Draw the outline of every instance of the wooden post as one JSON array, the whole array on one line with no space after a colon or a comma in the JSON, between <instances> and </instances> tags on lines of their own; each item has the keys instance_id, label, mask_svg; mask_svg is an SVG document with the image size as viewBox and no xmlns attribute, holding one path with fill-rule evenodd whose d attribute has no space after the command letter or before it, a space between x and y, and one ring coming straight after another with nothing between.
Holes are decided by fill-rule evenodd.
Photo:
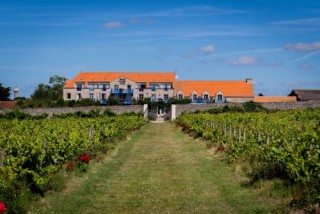
<instances>
[{"instance_id":1,"label":"wooden post","mask_svg":"<svg viewBox=\"0 0 320 214\"><path fill-rule=\"evenodd\" d=\"M224 134L228 133L227 132L226 125L224 123L223 126Z\"/></svg>"},{"instance_id":2,"label":"wooden post","mask_svg":"<svg viewBox=\"0 0 320 214\"><path fill-rule=\"evenodd\" d=\"M266 141L267 146L269 143L269 134L267 134Z\"/></svg>"},{"instance_id":3,"label":"wooden post","mask_svg":"<svg viewBox=\"0 0 320 214\"><path fill-rule=\"evenodd\" d=\"M258 141L262 140L261 139L261 135L259 130L258 132Z\"/></svg>"},{"instance_id":4,"label":"wooden post","mask_svg":"<svg viewBox=\"0 0 320 214\"><path fill-rule=\"evenodd\" d=\"M232 126L230 124L229 131L229 136L231 139L232 135Z\"/></svg>"},{"instance_id":5,"label":"wooden post","mask_svg":"<svg viewBox=\"0 0 320 214\"><path fill-rule=\"evenodd\" d=\"M45 138L44 137L43 150L43 154L45 157L46 151L47 139Z\"/></svg>"},{"instance_id":6,"label":"wooden post","mask_svg":"<svg viewBox=\"0 0 320 214\"><path fill-rule=\"evenodd\" d=\"M291 142L291 146L294 146L294 140L292 138Z\"/></svg>"},{"instance_id":7,"label":"wooden post","mask_svg":"<svg viewBox=\"0 0 320 214\"><path fill-rule=\"evenodd\" d=\"M240 143L241 139L241 130L242 129L238 128L238 140Z\"/></svg>"},{"instance_id":8,"label":"wooden post","mask_svg":"<svg viewBox=\"0 0 320 214\"><path fill-rule=\"evenodd\" d=\"M236 128L234 128L233 131L232 137L235 138L236 136Z\"/></svg>"},{"instance_id":9,"label":"wooden post","mask_svg":"<svg viewBox=\"0 0 320 214\"><path fill-rule=\"evenodd\" d=\"M246 142L246 128L244 128L243 133L243 141Z\"/></svg>"},{"instance_id":10,"label":"wooden post","mask_svg":"<svg viewBox=\"0 0 320 214\"><path fill-rule=\"evenodd\" d=\"M5 158L4 155L4 149L3 149L1 150L0 151L0 167L4 166L3 165L4 159Z\"/></svg>"}]
</instances>

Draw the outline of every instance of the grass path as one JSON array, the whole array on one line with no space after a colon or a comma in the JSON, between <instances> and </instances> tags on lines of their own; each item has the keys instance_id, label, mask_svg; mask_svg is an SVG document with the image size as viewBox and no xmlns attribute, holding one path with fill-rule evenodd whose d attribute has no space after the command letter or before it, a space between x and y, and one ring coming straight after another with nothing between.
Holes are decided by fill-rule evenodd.
<instances>
[{"instance_id":1,"label":"grass path","mask_svg":"<svg viewBox=\"0 0 320 214\"><path fill-rule=\"evenodd\" d=\"M30 213L268 213L278 206L280 202L271 197L267 197L265 191L260 188L256 189L242 187L235 177L230 165L220 156L214 156L209 150L205 149L205 144L191 138L187 135L180 132L173 123L157 124L149 123L132 135L130 140L120 143L117 150L110 159L99 165L93 166L90 171L78 180L71 181L63 192L57 192L49 193L34 206Z\"/></svg>"}]
</instances>

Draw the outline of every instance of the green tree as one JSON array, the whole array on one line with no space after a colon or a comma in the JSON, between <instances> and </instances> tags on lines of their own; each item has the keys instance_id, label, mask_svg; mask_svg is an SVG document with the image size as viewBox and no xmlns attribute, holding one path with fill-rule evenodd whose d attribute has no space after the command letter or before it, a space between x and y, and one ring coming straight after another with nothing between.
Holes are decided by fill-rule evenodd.
<instances>
[{"instance_id":1,"label":"green tree","mask_svg":"<svg viewBox=\"0 0 320 214\"><path fill-rule=\"evenodd\" d=\"M48 83L52 85L51 89L52 93L52 100L58 101L63 99L63 88L66 81L66 78L55 75L51 77L50 78Z\"/></svg>"},{"instance_id":2,"label":"green tree","mask_svg":"<svg viewBox=\"0 0 320 214\"><path fill-rule=\"evenodd\" d=\"M59 75L55 75L51 77L50 76L49 83L50 84L55 85L59 85L63 86L65 83L67 79L63 77L57 76Z\"/></svg>"},{"instance_id":3,"label":"green tree","mask_svg":"<svg viewBox=\"0 0 320 214\"><path fill-rule=\"evenodd\" d=\"M42 83L38 85L34 92L31 96L32 99L35 100L54 101L58 101L63 99L63 87L65 83L66 79L66 78L55 75L51 77L50 76L49 83L51 85L47 85Z\"/></svg>"},{"instance_id":4,"label":"green tree","mask_svg":"<svg viewBox=\"0 0 320 214\"><path fill-rule=\"evenodd\" d=\"M7 87L1 86L4 84L0 83L0 101L6 101L10 100L9 98L11 89L9 88L11 87Z\"/></svg>"},{"instance_id":5,"label":"green tree","mask_svg":"<svg viewBox=\"0 0 320 214\"><path fill-rule=\"evenodd\" d=\"M50 85L46 85L42 83L40 84L39 84L31 96L32 99L35 100L43 100L45 101L52 100L53 96L52 93L52 89Z\"/></svg>"}]
</instances>

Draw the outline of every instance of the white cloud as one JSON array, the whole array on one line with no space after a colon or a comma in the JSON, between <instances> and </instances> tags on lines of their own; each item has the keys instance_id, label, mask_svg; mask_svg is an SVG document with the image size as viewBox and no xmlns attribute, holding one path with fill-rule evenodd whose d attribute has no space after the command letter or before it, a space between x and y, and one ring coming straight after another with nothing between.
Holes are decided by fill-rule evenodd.
<instances>
[{"instance_id":1,"label":"white cloud","mask_svg":"<svg viewBox=\"0 0 320 214\"><path fill-rule=\"evenodd\" d=\"M307 54L302 57L295 59L285 64L289 64L305 60L310 58L320 53L320 50L312 52L311 52Z\"/></svg>"},{"instance_id":2,"label":"white cloud","mask_svg":"<svg viewBox=\"0 0 320 214\"><path fill-rule=\"evenodd\" d=\"M282 85L287 86L305 86L303 87L308 86L316 86L320 85L320 81L292 81L290 82L286 82L282 83Z\"/></svg>"},{"instance_id":3,"label":"white cloud","mask_svg":"<svg viewBox=\"0 0 320 214\"><path fill-rule=\"evenodd\" d=\"M320 40L319 42L311 43L302 43L288 44L284 46L285 49L299 51L311 51L320 50Z\"/></svg>"},{"instance_id":4,"label":"white cloud","mask_svg":"<svg viewBox=\"0 0 320 214\"><path fill-rule=\"evenodd\" d=\"M211 44L208 45L199 47L195 50L193 50L193 51L183 55L183 57L190 58L199 57L197 56L211 54L215 51L215 46Z\"/></svg>"},{"instance_id":5,"label":"white cloud","mask_svg":"<svg viewBox=\"0 0 320 214\"><path fill-rule=\"evenodd\" d=\"M206 46L200 47L200 50L205 53L208 53L209 54L214 52L215 48L216 47L212 45L208 45Z\"/></svg>"},{"instance_id":6,"label":"white cloud","mask_svg":"<svg viewBox=\"0 0 320 214\"><path fill-rule=\"evenodd\" d=\"M115 21L111 22L108 22L104 24L104 27L108 29L119 28L124 26L124 23L123 23L119 21Z\"/></svg>"},{"instance_id":7,"label":"white cloud","mask_svg":"<svg viewBox=\"0 0 320 214\"><path fill-rule=\"evenodd\" d=\"M227 60L228 63L232 65L238 65L249 66L258 65L260 63L258 59L254 57L242 56L244 57L241 57L234 59Z\"/></svg>"},{"instance_id":8,"label":"white cloud","mask_svg":"<svg viewBox=\"0 0 320 214\"><path fill-rule=\"evenodd\" d=\"M135 18L131 18L129 21L130 23L134 25L138 25L143 24L150 25L154 24L155 21L152 19L145 19Z\"/></svg>"},{"instance_id":9,"label":"white cloud","mask_svg":"<svg viewBox=\"0 0 320 214\"><path fill-rule=\"evenodd\" d=\"M313 66L311 64L307 63L302 63L304 64L300 64L300 68L307 70L309 70L313 69Z\"/></svg>"},{"instance_id":10,"label":"white cloud","mask_svg":"<svg viewBox=\"0 0 320 214\"><path fill-rule=\"evenodd\" d=\"M320 25L320 18L310 18L312 19L307 19L291 20L287 20L275 22L272 24L285 25Z\"/></svg>"}]
</instances>

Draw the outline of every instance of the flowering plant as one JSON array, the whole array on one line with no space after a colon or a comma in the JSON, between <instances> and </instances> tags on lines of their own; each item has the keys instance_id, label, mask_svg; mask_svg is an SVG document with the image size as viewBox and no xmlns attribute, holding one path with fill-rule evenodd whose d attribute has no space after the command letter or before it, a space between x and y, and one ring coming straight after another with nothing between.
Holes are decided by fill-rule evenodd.
<instances>
[{"instance_id":1,"label":"flowering plant","mask_svg":"<svg viewBox=\"0 0 320 214\"><path fill-rule=\"evenodd\" d=\"M85 154L81 156L78 158L78 160L83 162L87 164L89 164L90 160L90 156L87 154Z\"/></svg>"},{"instance_id":2,"label":"flowering plant","mask_svg":"<svg viewBox=\"0 0 320 214\"><path fill-rule=\"evenodd\" d=\"M73 160L73 161L68 162L67 167L67 171L74 171L75 168L79 169L81 171L85 171L85 165L88 165L91 159L89 155L87 154L83 154L85 155L81 155Z\"/></svg>"},{"instance_id":3,"label":"flowering plant","mask_svg":"<svg viewBox=\"0 0 320 214\"><path fill-rule=\"evenodd\" d=\"M223 152L225 151L225 147L223 146L219 146L216 151L216 152L220 152L218 151Z\"/></svg>"},{"instance_id":4,"label":"flowering plant","mask_svg":"<svg viewBox=\"0 0 320 214\"><path fill-rule=\"evenodd\" d=\"M73 171L74 169L74 163L75 162L71 161L67 164L67 170L69 171Z\"/></svg>"},{"instance_id":5,"label":"flowering plant","mask_svg":"<svg viewBox=\"0 0 320 214\"><path fill-rule=\"evenodd\" d=\"M4 203L2 202L0 202L0 213L5 213L6 211L6 207Z\"/></svg>"}]
</instances>

